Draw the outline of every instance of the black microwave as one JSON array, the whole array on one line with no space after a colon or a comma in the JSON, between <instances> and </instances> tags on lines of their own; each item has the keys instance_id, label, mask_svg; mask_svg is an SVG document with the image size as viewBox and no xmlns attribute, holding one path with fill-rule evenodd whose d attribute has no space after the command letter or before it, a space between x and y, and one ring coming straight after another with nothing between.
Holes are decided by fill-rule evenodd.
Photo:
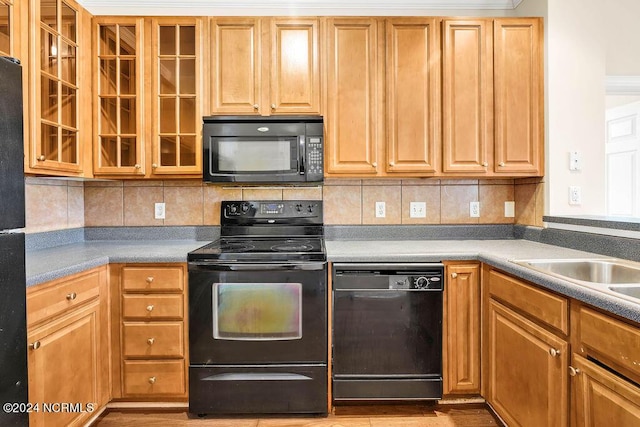
<instances>
[{"instance_id":1,"label":"black microwave","mask_svg":"<svg viewBox=\"0 0 640 427\"><path fill-rule=\"evenodd\" d=\"M323 181L324 171L323 165L324 153L323 120L322 116L211 116L203 118L203 181L214 183L268 183L277 184L318 183Z\"/></svg>"}]
</instances>

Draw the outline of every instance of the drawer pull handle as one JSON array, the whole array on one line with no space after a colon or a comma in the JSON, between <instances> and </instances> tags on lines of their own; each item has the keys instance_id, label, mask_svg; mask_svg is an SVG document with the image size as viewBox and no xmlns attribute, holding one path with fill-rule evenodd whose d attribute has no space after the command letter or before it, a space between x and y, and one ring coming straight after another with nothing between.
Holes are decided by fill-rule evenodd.
<instances>
[{"instance_id":1,"label":"drawer pull handle","mask_svg":"<svg viewBox=\"0 0 640 427\"><path fill-rule=\"evenodd\" d=\"M154 277L153 276L149 276L145 279L148 284L150 284L154 281Z\"/></svg>"},{"instance_id":2,"label":"drawer pull handle","mask_svg":"<svg viewBox=\"0 0 640 427\"><path fill-rule=\"evenodd\" d=\"M35 341L35 342L29 345L29 348L33 350L36 350L40 348L41 346L41 345L40 341Z\"/></svg>"},{"instance_id":3,"label":"drawer pull handle","mask_svg":"<svg viewBox=\"0 0 640 427\"><path fill-rule=\"evenodd\" d=\"M152 345L154 344L155 340L154 338L150 338L147 340L147 344L151 346Z\"/></svg>"},{"instance_id":4,"label":"drawer pull handle","mask_svg":"<svg viewBox=\"0 0 640 427\"><path fill-rule=\"evenodd\" d=\"M569 375L573 377L574 377L581 373L580 369L579 368L575 368L571 366L569 366Z\"/></svg>"},{"instance_id":5,"label":"drawer pull handle","mask_svg":"<svg viewBox=\"0 0 640 427\"><path fill-rule=\"evenodd\" d=\"M562 351L552 348L549 349L549 353L552 357L556 357L560 355Z\"/></svg>"},{"instance_id":6,"label":"drawer pull handle","mask_svg":"<svg viewBox=\"0 0 640 427\"><path fill-rule=\"evenodd\" d=\"M67 293L66 298L68 301L72 301L76 299L77 298L77 294L74 292L72 292L68 294Z\"/></svg>"},{"instance_id":7,"label":"drawer pull handle","mask_svg":"<svg viewBox=\"0 0 640 427\"><path fill-rule=\"evenodd\" d=\"M451 273L451 278L455 278L453 279L457 278L458 274L454 272L455 273Z\"/></svg>"},{"instance_id":8,"label":"drawer pull handle","mask_svg":"<svg viewBox=\"0 0 640 427\"><path fill-rule=\"evenodd\" d=\"M146 308L146 309L148 312L152 312L154 308L154 305L148 305Z\"/></svg>"},{"instance_id":9,"label":"drawer pull handle","mask_svg":"<svg viewBox=\"0 0 640 427\"><path fill-rule=\"evenodd\" d=\"M157 377L153 376L149 378L148 381L151 384L155 384L156 380L156 378Z\"/></svg>"}]
</instances>

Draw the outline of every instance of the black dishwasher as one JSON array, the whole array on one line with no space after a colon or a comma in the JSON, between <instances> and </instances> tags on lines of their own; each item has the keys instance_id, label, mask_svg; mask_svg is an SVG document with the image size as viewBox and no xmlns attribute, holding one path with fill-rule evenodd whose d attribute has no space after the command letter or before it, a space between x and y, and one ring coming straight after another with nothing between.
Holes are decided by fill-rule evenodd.
<instances>
[{"instance_id":1,"label":"black dishwasher","mask_svg":"<svg viewBox=\"0 0 640 427\"><path fill-rule=\"evenodd\" d=\"M333 369L332 377L333 397L336 402L359 400L421 400L440 399L442 395L442 319L444 266L440 263L334 263L333 268Z\"/></svg>"}]
</instances>

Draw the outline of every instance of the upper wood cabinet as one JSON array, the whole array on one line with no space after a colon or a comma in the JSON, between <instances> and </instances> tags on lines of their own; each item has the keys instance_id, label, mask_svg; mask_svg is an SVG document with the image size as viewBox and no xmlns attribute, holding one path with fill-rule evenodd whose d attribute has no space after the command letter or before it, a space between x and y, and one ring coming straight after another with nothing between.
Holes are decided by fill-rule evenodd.
<instances>
[{"instance_id":1,"label":"upper wood cabinet","mask_svg":"<svg viewBox=\"0 0 640 427\"><path fill-rule=\"evenodd\" d=\"M213 18L211 24L212 56L211 60L212 100L211 110L213 114L320 114L320 20L316 18L240 18Z\"/></svg>"},{"instance_id":2,"label":"upper wood cabinet","mask_svg":"<svg viewBox=\"0 0 640 427\"><path fill-rule=\"evenodd\" d=\"M544 119L543 106L544 89L543 84L543 35L541 18L494 19L494 61L495 137L495 173L513 175L523 174L533 176L543 176Z\"/></svg>"},{"instance_id":3,"label":"upper wood cabinet","mask_svg":"<svg viewBox=\"0 0 640 427\"><path fill-rule=\"evenodd\" d=\"M21 44L18 7L20 6L21 2L14 2L14 0L0 0L0 56L9 56L21 59L21 55L20 48Z\"/></svg>"},{"instance_id":4,"label":"upper wood cabinet","mask_svg":"<svg viewBox=\"0 0 640 427\"><path fill-rule=\"evenodd\" d=\"M24 123L29 127L27 172L42 173L57 175L91 175L90 162L90 152L83 141L88 140L91 129L91 115L81 106L90 104L90 62L88 58L91 49L89 40L90 16L74 0L31 0L29 4L29 83L30 103L29 114L32 119Z\"/></svg>"},{"instance_id":5,"label":"upper wood cabinet","mask_svg":"<svg viewBox=\"0 0 640 427\"><path fill-rule=\"evenodd\" d=\"M112 18L94 18L95 102L94 122L96 126L94 146L95 175L145 175L144 150L145 139L144 128L144 118L145 105L143 85L145 73L143 57L144 23L142 18L116 17Z\"/></svg>"},{"instance_id":6,"label":"upper wood cabinet","mask_svg":"<svg viewBox=\"0 0 640 427\"><path fill-rule=\"evenodd\" d=\"M153 69L152 90L151 151L151 173L156 175L175 174L202 174L202 148L201 142L203 87L203 44L204 32L202 20L197 18L157 18L152 20L152 63Z\"/></svg>"},{"instance_id":7,"label":"upper wood cabinet","mask_svg":"<svg viewBox=\"0 0 640 427\"><path fill-rule=\"evenodd\" d=\"M386 44L387 130L386 171L390 173L408 173L422 176L439 170L440 134L440 83L439 20L434 18L395 18L386 20Z\"/></svg>"},{"instance_id":8,"label":"upper wood cabinet","mask_svg":"<svg viewBox=\"0 0 640 427\"><path fill-rule=\"evenodd\" d=\"M442 24L443 51L442 58L443 81L442 97L443 173L469 173L484 174L491 170L493 147L493 57L492 46L493 36L491 19L465 19L451 20L445 19Z\"/></svg>"},{"instance_id":9,"label":"upper wood cabinet","mask_svg":"<svg viewBox=\"0 0 640 427\"><path fill-rule=\"evenodd\" d=\"M324 76L327 82L326 101L325 139L326 155L325 167L327 175L376 175L378 171L378 159L382 157L378 151L382 150L383 122L382 99L382 73L381 55L383 44L379 29L380 21L374 18L329 18L327 22L327 57Z\"/></svg>"}]
</instances>

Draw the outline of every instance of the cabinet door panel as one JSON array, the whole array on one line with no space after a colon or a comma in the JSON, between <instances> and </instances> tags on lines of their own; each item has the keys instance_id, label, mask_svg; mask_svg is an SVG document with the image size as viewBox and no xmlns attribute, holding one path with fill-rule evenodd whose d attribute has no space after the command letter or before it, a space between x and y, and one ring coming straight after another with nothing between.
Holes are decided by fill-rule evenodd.
<instances>
[{"instance_id":1,"label":"cabinet door panel","mask_svg":"<svg viewBox=\"0 0 640 427\"><path fill-rule=\"evenodd\" d=\"M257 18L221 18L212 20L211 30L212 42L212 83L213 98L212 113L217 114L227 113L254 114L259 114L259 96L261 89L261 21Z\"/></svg>"},{"instance_id":2,"label":"cabinet door panel","mask_svg":"<svg viewBox=\"0 0 640 427\"><path fill-rule=\"evenodd\" d=\"M439 50L437 19L391 19L387 21L386 35L387 59L387 116L389 131L386 168L388 172L402 172L425 173L434 172L438 169L436 162L439 144L440 103L439 94Z\"/></svg>"},{"instance_id":3,"label":"cabinet door panel","mask_svg":"<svg viewBox=\"0 0 640 427\"><path fill-rule=\"evenodd\" d=\"M86 409L86 404L93 404L96 410L100 402L97 379L99 374L97 354L99 333L98 310L98 302L65 320L46 326L30 333L28 340L31 345L38 343L35 347L31 347L28 352L29 382L29 401L43 403L79 403L83 405L82 409ZM39 411L30 414L30 426L79 425L89 417L89 412L79 412L67 411L53 412Z\"/></svg>"},{"instance_id":4,"label":"cabinet door panel","mask_svg":"<svg viewBox=\"0 0 640 427\"><path fill-rule=\"evenodd\" d=\"M619 427L634 427L640 425L640 388L620 378L582 357L575 355L572 366L578 370L578 374L573 379L574 406L572 413L572 417L577 427L595 427L608 425Z\"/></svg>"},{"instance_id":5,"label":"cabinet door panel","mask_svg":"<svg viewBox=\"0 0 640 427\"><path fill-rule=\"evenodd\" d=\"M543 133L543 64L542 53L543 47L541 21L537 19L521 19L498 19L494 21L494 79L495 101L495 171L499 173L524 173L541 176L543 167L542 162Z\"/></svg>"},{"instance_id":6,"label":"cabinet door panel","mask_svg":"<svg viewBox=\"0 0 640 427\"><path fill-rule=\"evenodd\" d=\"M483 174L487 172L493 146L493 88L492 33L490 20L444 20L443 25L443 91L442 95L443 115L443 172L470 172Z\"/></svg>"},{"instance_id":7,"label":"cabinet door panel","mask_svg":"<svg viewBox=\"0 0 640 427\"><path fill-rule=\"evenodd\" d=\"M346 19L335 18L328 21L327 100L326 122L327 170L329 174L352 174L373 175L377 174L378 127L380 120L378 108L379 100L378 40L377 21L373 19Z\"/></svg>"},{"instance_id":8,"label":"cabinet door panel","mask_svg":"<svg viewBox=\"0 0 640 427\"><path fill-rule=\"evenodd\" d=\"M567 391L568 344L564 341L490 298L488 305L488 391L487 400L508 425L529 426L566 426L568 405ZM553 349L555 356L551 354Z\"/></svg>"},{"instance_id":9,"label":"cabinet door panel","mask_svg":"<svg viewBox=\"0 0 640 427\"><path fill-rule=\"evenodd\" d=\"M445 315L443 322L444 351L443 368L444 394L454 394L459 393L468 394L480 392L480 283L479 276L480 268L479 264L446 264L447 285L444 293Z\"/></svg>"},{"instance_id":10,"label":"cabinet door panel","mask_svg":"<svg viewBox=\"0 0 640 427\"><path fill-rule=\"evenodd\" d=\"M272 19L271 30L271 60L270 69L271 81L269 107L274 114L300 113L313 114L319 114L320 110L319 46L319 19Z\"/></svg>"}]
</instances>

